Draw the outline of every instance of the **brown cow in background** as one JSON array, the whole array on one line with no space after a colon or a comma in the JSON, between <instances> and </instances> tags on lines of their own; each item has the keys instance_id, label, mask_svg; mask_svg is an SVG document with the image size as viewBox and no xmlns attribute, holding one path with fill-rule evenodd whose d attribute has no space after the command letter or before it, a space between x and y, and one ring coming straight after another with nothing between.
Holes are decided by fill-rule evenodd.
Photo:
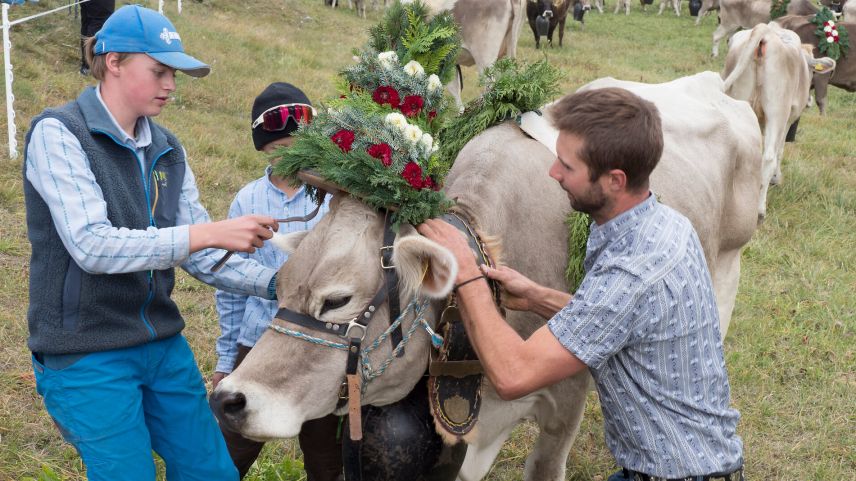
<instances>
[{"instance_id":1,"label":"brown cow in background","mask_svg":"<svg viewBox=\"0 0 856 481\"><path fill-rule=\"evenodd\" d=\"M856 91L856 44L856 22L838 22L836 25L838 29L846 28L851 44L848 54L839 58L833 74L813 75L812 86L815 90L816 102L821 114L825 113L827 102L827 91L830 84L850 92ZM813 54L817 57L822 55L817 47L818 39L815 35L816 26L811 22L812 16L801 16L789 15L775 20L784 28L794 31L800 38L803 43L814 45Z\"/></svg>"}]
</instances>

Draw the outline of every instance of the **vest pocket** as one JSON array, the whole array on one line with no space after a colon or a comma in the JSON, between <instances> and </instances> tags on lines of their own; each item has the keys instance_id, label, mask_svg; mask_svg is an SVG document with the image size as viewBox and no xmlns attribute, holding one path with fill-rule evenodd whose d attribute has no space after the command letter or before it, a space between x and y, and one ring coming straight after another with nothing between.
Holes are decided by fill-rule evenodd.
<instances>
[{"instance_id":1,"label":"vest pocket","mask_svg":"<svg viewBox=\"0 0 856 481\"><path fill-rule=\"evenodd\" d=\"M81 269L73 259L69 259L69 263L64 282L63 290L62 311L62 329L70 331L75 330L77 326L79 318L80 293L81 289Z\"/></svg>"}]
</instances>

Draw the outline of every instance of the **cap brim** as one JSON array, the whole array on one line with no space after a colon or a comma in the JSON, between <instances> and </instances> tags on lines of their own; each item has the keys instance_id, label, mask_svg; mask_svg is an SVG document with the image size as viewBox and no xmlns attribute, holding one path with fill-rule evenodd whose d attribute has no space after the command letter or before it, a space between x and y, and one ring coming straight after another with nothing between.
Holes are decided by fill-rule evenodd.
<instances>
[{"instance_id":1,"label":"cap brim","mask_svg":"<svg viewBox=\"0 0 856 481\"><path fill-rule=\"evenodd\" d=\"M210 73L210 66L182 52L156 52L154 53L147 53L150 57L163 64L180 71L188 75L195 77L204 77Z\"/></svg>"}]
</instances>

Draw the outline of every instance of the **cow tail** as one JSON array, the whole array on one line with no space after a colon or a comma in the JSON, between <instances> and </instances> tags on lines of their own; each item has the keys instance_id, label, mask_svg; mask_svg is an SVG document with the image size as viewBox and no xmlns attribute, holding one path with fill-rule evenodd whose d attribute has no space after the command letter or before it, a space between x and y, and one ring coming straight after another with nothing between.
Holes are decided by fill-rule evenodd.
<instances>
[{"instance_id":1,"label":"cow tail","mask_svg":"<svg viewBox=\"0 0 856 481\"><path fill-rule=\"evenodd\" d=\"M459 95L463 95L463 88L464 86L463 81L462 70L460 64L456 64L456 76L457 74L460 90Z\"/></svg>"},{"instance_id":2,"label":"cow tail","mask_svg":"<svg viewBox=\"0 0 856 481\"><path fill-rule=\"evenodd\" d=\"M771 31L767 25L761 24L754 27L749 39L741 52L733 70L724 81L724 92L730 91L736 81L743 76L748 68L763 60L766 54L766 43L765 36Z\"/></svg>"}]
</instances>

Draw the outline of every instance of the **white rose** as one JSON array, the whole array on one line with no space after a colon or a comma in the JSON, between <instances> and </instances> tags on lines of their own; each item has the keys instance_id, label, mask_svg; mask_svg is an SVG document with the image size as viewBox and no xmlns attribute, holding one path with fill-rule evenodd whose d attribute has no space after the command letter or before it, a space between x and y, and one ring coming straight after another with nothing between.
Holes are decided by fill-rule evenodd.
<instances>
[{"instance_id":1,"label":"white rose","mask_svg":"<svg viewBox=\"0 0 856 481\"><path fill-rule=\"evenodd\" d=\"M427 86L429 91L435 91L442 88L442 84L439 78L436 74L431 74L428 78Z\"/></svg>"},{"instance_id":2,"label":"white rose","mask_svg":"<svg viewBox=\"0 0 856 481\"><path fill-rule=\"evenodd\" d=\"M398 60L397 54L393 51L386 51L378 54L378 59L383 66L388 68L398 64L399 58Z\"/></svg>"},{"instance_id":3,"label":"white rose","mask_svg":"<svg viewBox=\"0 0 856 481\"><path fill-rule=\"evenodd\" d=\"M433 137L428 133L424 133L421 137L420 142L424 148L426 150L430 152L433 146Z\"/></svg>"},{"instance_id":4,"label":"white rose","mask_svg":"<svg viewBox=\"0 0 856 481\"><path fill-rule=\"evenodd\" d=\"M835 37L839 35L838 31L836 30L838 29L833 29L831 32L833 37Z\"/></svg>"},{"instance_id":5,"label":"white rose","mask_svg":"<svg viewBox=\"0 0 856 481\"><path fill-rule=\"evenodd\" d=\"M832 27L830 26L826 26L825 28L824 26L824 31L826 32L830 32L832 31Z\"/></svg>"},{"instance_id":6,"label":"white rose","mask_svg":"<svg viewBox=\"0 0 856 481\"><path fill-rule=\"evenodd\" d=\"M407 139L414 144L420 141L422 137L423 133L418 126L412 124L408 124L404 129L404 134Z\"/></svg>"},{"instance_id":7,"label":"white rose","mask_svg":"<svg viewBox=\"0 0 856 481\"><path fill-rule=\"evenodd\" d=\"M402 130L408 125L408 123L404 115L400 113L394 112L389 114L385 116L385 121L387 124Z\"/></svg>"},{"instance_id":8,"label":"white rose","mask_svg":"<svg viewBox=\"0 0 856 481\"><path fill-rule=\"evenodd\" d=\"M413 76L424 74L424 69L419 62L415 61L416 60L412 60L404 66L404 70L408 75Z\"/></svg>"},{"instance_id":9,"label":"white rose","mask_svg":"<svg viewBox=\"0 0 856 481\"><path fill-rule=\"evenodd\" d=\"M827 37L827 42L830 43L834 43L834 38L830 36L831 37Z\"/></svg>"},{"instance_id":10,"label":"white rose","mask_svg":"<svg viewBox=\"0 0 856 481\"><path fill-rule=\"evenodd\" d=\"M439 150L439 143L435 143L432 147L431 149L431 153L435 153L436 152Z\"/></svg>"}]
</instances>

